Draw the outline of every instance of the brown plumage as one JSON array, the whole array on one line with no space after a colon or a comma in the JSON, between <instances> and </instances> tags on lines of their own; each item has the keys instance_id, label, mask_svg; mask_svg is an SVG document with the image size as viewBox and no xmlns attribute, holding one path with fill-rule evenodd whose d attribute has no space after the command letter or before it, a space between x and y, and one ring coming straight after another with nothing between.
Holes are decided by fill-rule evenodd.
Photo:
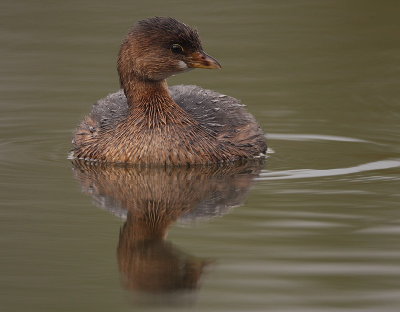
<instances>
[{"instance_id":1,"label":"brown plumage","mask_svg":"<svg viewBox=\"0 0 400 312\"><path fill-rule=\"evenodd\" d=\"M166 78L174 74L186 71L191 68L221 68L216 60L204 53L197 32L188 26L170 18L155 17L138 22L131 30L121 46L118 61L118 69L122 91L111 94L95 104L90 115L85 118L75 133L74 140L73 156L77 158L105 162L130 163L148 165L184 165L217 163L257 157L266 151L266 143L262 131L252 115L247 112L238 100L209 90L205 90L195 86L176 86L168 89Z\"/></svg>"}]
</instances>

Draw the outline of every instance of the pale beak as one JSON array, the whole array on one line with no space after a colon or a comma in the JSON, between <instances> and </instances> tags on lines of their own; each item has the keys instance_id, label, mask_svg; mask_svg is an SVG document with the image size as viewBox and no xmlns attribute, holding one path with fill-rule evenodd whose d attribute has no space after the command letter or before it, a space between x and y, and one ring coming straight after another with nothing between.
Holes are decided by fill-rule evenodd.
<instances>
[{"instance_id":1,"label":"pale beak","mask_svg":"<svg viewBox=\"0 0 400 312\"><path fill-rule=\"evenodd\" d=\"M189 68L194 68L215 69L220 69L222 68L219 62L214 58L208 55L203 51L197 52L199 51L192 53L188 58L187 64Z\"/></svg>"}]
</instances>

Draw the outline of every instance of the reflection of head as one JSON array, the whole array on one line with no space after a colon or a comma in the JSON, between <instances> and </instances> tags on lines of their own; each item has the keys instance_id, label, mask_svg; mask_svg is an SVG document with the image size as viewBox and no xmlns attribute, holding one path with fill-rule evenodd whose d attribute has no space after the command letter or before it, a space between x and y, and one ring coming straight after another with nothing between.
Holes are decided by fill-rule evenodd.
<instances>
[{"instance_id":1,"label":"reflection of head","mask_svg":"<svg viewBox=\"0 0 400 312\"><path fill-rule=\"evenodd\" d=\"M121 230L117 252L120 271L123 277L124 285L129 289L158 293L182 290L191 290L197 288L203 269L209 261L200 259L186 254L164 240L169 226L179 218L191 219L209 217L225 213L230 207L238 205L243 201L251 184L252 179L258 174L261 164L243 164L238 166L185 168L147 168L92 165L82 162L74 162L74 172L77 179L81 182L83 190L92 196L96 204L117 214L126 216L126 221Z\"/></svg>"},{"instance_id":2,"label":"reflection of head","mask_svg":"<svg viewBox=\"0 0 400 312\"><path fill-rule=\"evenodd\" d=\"M124 286L129 289L155 293L172 292L196 289L204 267L209 261L191 256L181 251L169 242L162 240L158 238L141 240L135 237L137 224L134 220L130 220L130 213L127 221L121 229L117 253L119 266L122 276Z\"/></svg>"}]
</instances>

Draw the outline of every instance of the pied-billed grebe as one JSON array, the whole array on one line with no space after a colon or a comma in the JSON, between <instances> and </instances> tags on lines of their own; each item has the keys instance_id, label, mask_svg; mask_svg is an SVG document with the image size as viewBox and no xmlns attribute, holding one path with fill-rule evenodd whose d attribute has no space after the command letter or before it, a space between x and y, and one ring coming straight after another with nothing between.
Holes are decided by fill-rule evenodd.
<instances>
[{"instance_id":1,"label":"pied-billed grebe","mask_svg":"<svg viewBox=\"0 0 400 312\"><path fill-rule=\"evenodd\" d=\"M237 99L195 86L176 86L168 88L165 78L195 68L221 68L219 62L204 52L197 32L188 26L172 18L156 17L140 21L134 25L121 46L118 59L118 71L122 90L112 94L94 104L91 114L84 119L77 130L74 137L73 157L94 161L154 165L184 165L217 163L257 157L266 152L266 142L262 131L253 116L247 112Z\"/></svg>"}]
</instances>

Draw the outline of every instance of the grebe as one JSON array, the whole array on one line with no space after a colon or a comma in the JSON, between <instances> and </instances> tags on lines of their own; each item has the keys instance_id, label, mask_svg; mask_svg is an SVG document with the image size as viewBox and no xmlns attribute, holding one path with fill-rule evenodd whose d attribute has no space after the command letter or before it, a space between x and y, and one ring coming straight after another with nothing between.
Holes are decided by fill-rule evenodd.
<instances>
[{"instance_id":1,"label":"grebe","mask_svg":"<svg viewBox=\"0 0 400 312\"><path fill-rule=\"evenodd\" d=\"M154 17L137 22L128 34L121 46L118 58L118 71L122 90L109 95L95 103L91 113L82 122L74 135L72 157L86 160L115 163L126 163L146 165L181 165L210 164L258 157L266 152L267 146L263 132L253 116L245 110L244 106L238 99L192 85L181 85L168 88L166 80L169 76L195 68L218 69L222 67L217 60L206 54L203 50L197 31L173 18L165 17Z\"/></svg>"}]
</instances>

